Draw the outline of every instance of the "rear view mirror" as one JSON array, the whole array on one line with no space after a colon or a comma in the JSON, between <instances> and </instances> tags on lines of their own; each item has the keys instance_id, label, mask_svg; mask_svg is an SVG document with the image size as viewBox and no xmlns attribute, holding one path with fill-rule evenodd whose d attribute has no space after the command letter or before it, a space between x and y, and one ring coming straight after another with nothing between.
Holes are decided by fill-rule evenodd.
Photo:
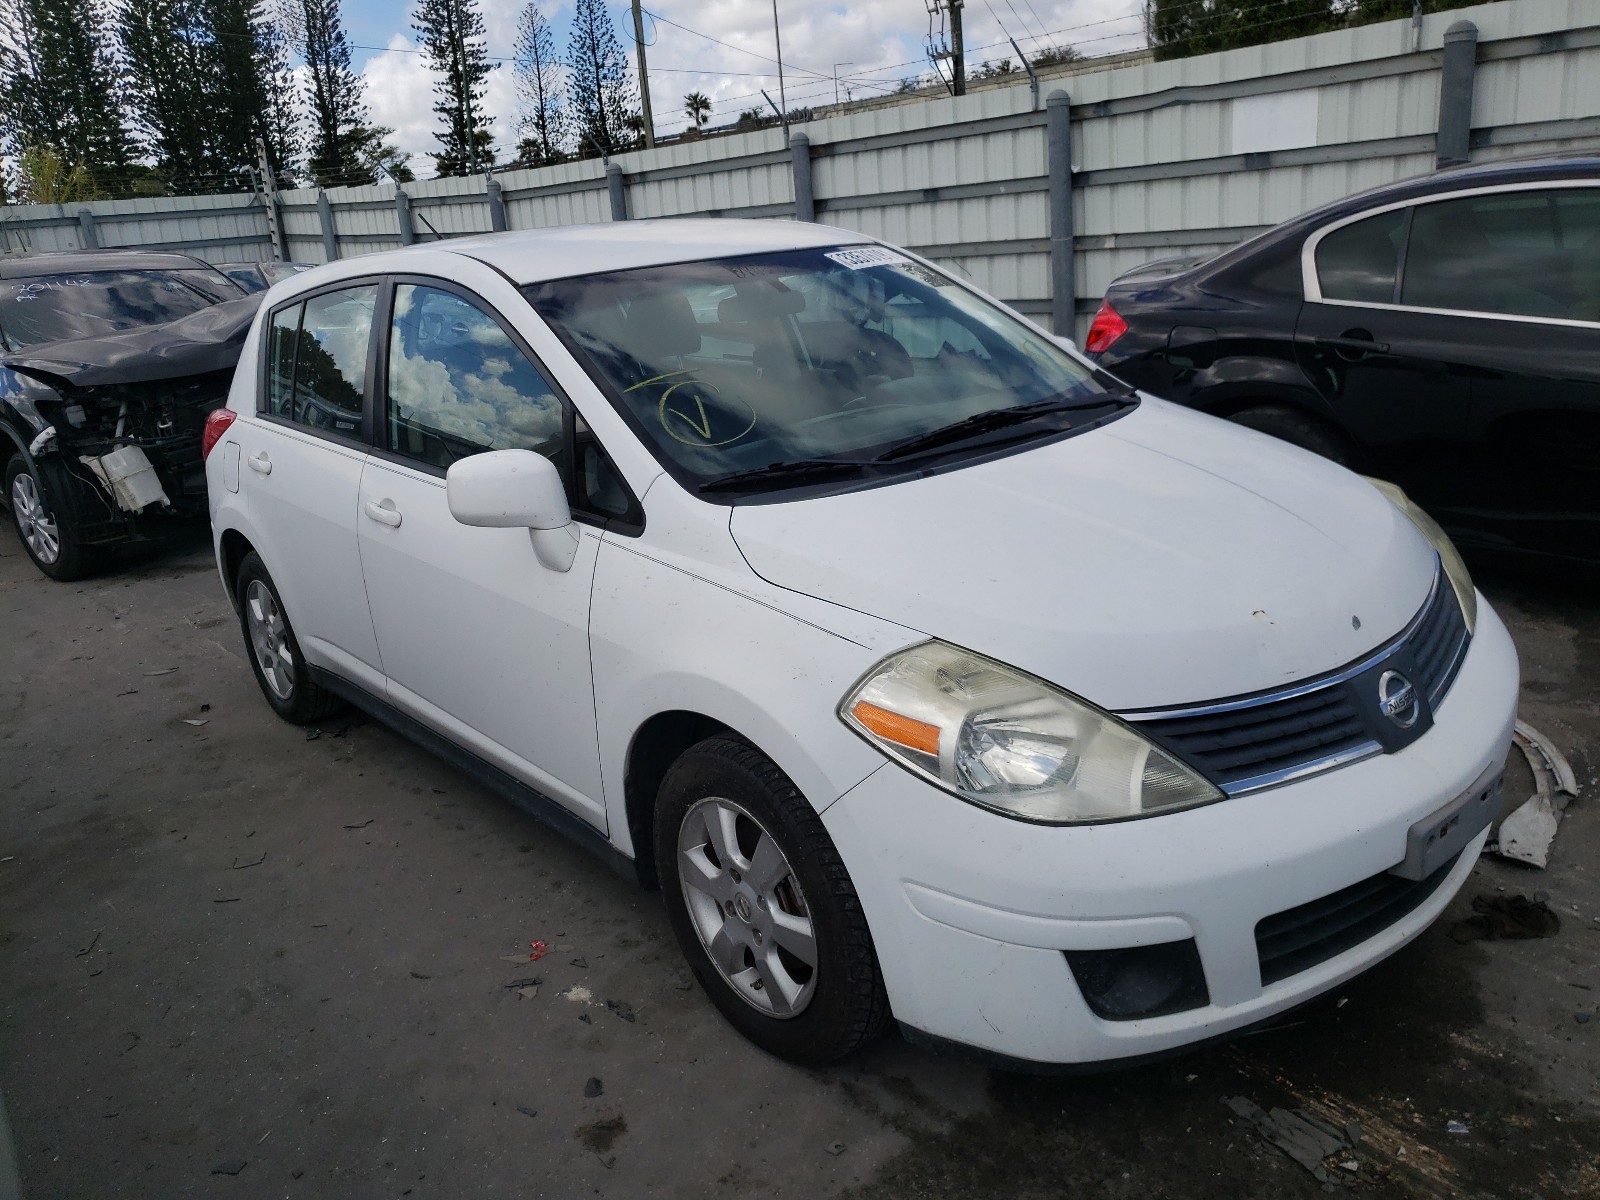
<instances>
[{"instance_id":1,"label":"rear view mirror","mask_svg":"<svg viewBox=\"0 0 1600 1200\"><path fill-rule=\"evenodd\" d=\"M556 570L567 571L574 561L579 535L573 523L561 476L550 460L532 451L511 449L478 454L451 464L446 475L447 502L453 517L462 524L483 528L529 528L535 550L542 563Z\"/></svg>"}]
</instances>

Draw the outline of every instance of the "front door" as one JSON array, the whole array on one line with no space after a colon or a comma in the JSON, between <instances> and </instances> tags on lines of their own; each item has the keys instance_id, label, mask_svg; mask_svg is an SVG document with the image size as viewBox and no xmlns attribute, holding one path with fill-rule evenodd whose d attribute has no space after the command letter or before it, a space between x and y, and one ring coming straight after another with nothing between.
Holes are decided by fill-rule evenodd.
<instances>
[{"instance_id":1,"label":"front door","mask_svg":"<svg viewBox=\"0 0 1600 1200\"><path fill-rule=\"evenodd\" d=\"M487 450L516 448L545 453L565 471L567 410L533 360L489 309L452 285L401 282L395 286L379 387L377 445L362 475L358 511L360 558L391 703L605 830L588 640L590 594L599 533L585 528L572 569L561 573L539 563L526 530L478 528L456 523L447 504L445 473L452 461Z\"/></svg>"}]
</instances>

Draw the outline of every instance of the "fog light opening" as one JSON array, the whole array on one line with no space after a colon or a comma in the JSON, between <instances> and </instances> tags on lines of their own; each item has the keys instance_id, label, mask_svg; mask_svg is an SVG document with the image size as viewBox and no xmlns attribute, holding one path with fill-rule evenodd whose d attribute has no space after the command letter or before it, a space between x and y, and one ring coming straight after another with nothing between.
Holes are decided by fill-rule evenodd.
<instances>
[{"instance_id":1,"label":"fog light opening","mask_svg":"<svg viewBox=\"0 0 1600 1200\"><path fill-rule=\"evenodd\" d=\"M1147 946L1099 951L1068 951L1064 953L1085 1002L1094 1014L1104 1020L1132 1020L1160 1016L1202 1007L1209 1003L1209 996L1195 940L1189 939Z\"/></svg>"}]
</instances>

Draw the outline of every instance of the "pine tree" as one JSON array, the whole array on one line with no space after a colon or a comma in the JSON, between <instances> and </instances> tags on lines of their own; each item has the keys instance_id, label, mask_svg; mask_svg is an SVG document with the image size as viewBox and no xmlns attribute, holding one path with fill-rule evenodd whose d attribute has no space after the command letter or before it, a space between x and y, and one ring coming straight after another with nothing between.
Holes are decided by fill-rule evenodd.
<instances>
[{"instance_id":1,"label":"pine tree","mask_svg":"<svg viewBox=\"0 0 1600 1200\"><path fill-rule=\"evenodd\" d=\"M206 0L144 0L122 6L118 31L127 68L129 105L146 153L155 159L159 170L177 189L188 191L220 191L231 165L226 163L214 107L220 72L210 33Z\"/></svg>"},{"instance_id":2,"label":"pine tree","mask_svg":"<svg viewBox=\"0 0 1600 1200\"><path fill-rule=\"evenodd\" d=\"M492 68L484 48L485 23L475 0L420 0L412 20L426 61L438 77L433 87L438 100L433 107L442 124L437 136L443 150L433 156L439 177L462 176L493 166L492 139L489 128L493 119L485 115L483 106L488 74Z\"/></svg>"},{"instance_id":3,"label":"pine tree","mask_svg":"<svg viewBox=\"0 0 1600 1200\"><path fill-rule=\"evenodd\" d=\"M593 148L609 153L631 148L630 120L638 121L638 101L630 65L615 34L611 19L603 0L576 0L569 39L567 62L571 75L569 96L580 141L580 156Z\"/></svg>"},{"instance_id":4,"label":"pine tree","mask_svg":"<svg viewBox=\"0 0 1600 1200\"><path fill-rule=\"evenodd\" d=\"M338 0L299 0L293 14L294 34L308 74L304 100L311 115L309 170L319 186L373 183L376 176L369 155L362 155L374 131L368 127L362 80L351 68L350 46L342 25Z\"/></svg>"},{"instance_id":5,"label":"pine tree","mask_svg":"<svg viewBox=\"0 0 1600 1200\"><path fill-rule=\"evenodd\" d=\"M117 102L120 82L109 35L98 7L90 0L0 0L0 147L19 164L29 149L48 151L82 182L85 198L114 194L123 189L132 153L131 139L123 126Z\"/></svg>"},{"instance_id":6,"label":"pine tree","mask_svg":"<svg viewBox=\"0 0 1600 1200\"><path fill-rule=\"evenodd\" d=\"M536 167L562 161L565 155L569 114L563 101L562 68L556 56L549 24L537 4L526 4L519 17L517 37L514 48L514 72L520 110L518 124L520 166Z\"/></svg>"},{"instance_id":7,"label":"pine tree","mask_svg":"<svg viewBox=\"0 0 1600 1200\"><path fill-rule=\"evenodd\" d=\"M295 74L290 64L291 45L287 30L278 19L264 12L255 27L265 95L263 118L263 137L267 146L269 159L280 187L291 188L298 184L298 164L305 149L301 115L297 103Z\"/></svg>"}]
</instances>

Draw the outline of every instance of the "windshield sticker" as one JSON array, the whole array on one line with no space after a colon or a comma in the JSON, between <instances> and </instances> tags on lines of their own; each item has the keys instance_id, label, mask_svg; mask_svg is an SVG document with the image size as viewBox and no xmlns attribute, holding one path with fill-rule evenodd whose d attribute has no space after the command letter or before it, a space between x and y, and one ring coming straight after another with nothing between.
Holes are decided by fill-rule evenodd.
<instances>
[{"instance_id":1,"label":"windshield sticker","mask_svg":"<svg viewBox=\"0 0 1600 1200\"><path fill-rule=\"evenodd\" d=\"M824 253L824 257L830 260L853 270L862 270L881 266L905 264L911 261L906 256L883 247L869 246Z\"/></svg>"}]
</instances>

